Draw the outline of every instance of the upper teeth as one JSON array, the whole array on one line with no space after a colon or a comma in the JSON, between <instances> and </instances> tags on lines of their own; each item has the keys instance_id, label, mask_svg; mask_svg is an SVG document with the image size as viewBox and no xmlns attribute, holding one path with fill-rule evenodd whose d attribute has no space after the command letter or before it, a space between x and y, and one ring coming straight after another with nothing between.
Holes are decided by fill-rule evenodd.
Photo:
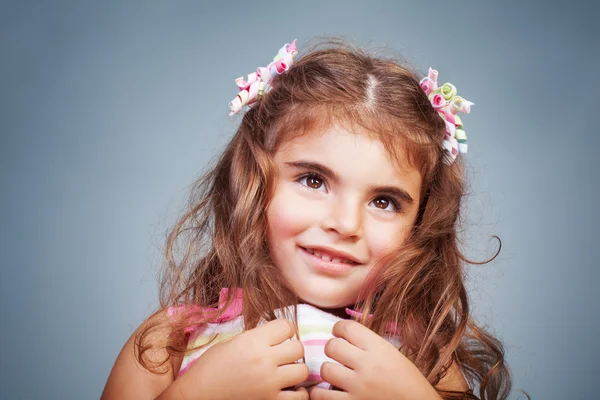
<instances>
[{"instance_id":1,"label":"upper teeth","mask_svg":"<svg viewBox=\"0 0 600 400\"><path fill-rule=\"evenodd\" d=\"M306 249L308 252L317 257L329 262L338 263L355 264L355 262L354 261L336 257L333 257L333 258L329 255L316 250L310 249Z\"/></svg>"}]
</instances>

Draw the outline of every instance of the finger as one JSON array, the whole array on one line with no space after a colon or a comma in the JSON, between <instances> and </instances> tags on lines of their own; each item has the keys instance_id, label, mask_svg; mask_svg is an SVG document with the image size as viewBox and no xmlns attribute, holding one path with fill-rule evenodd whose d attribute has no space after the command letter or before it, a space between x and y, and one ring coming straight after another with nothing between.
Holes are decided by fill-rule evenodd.
<instances>
[{"instance_id":1,"label":"finger","mask_svg":"<svg viewBox=\"0 0 600 400\"><path fill-rule=\"evenodd\" d=\"M346 400L350 399L348 392L329 390L317 387L313 387L309 392L311 400Z\"/></svg>"},{"instance_id":2,"label":"finger","mask_svg":"<svg viewBox=\"0 0 600 400\"><path fill-rule=\"evenodd\" d=\"M281 391L277 394L276 399L279 400L307 400L309 399L309 395L307 391L304 387L300 387L294 391Z\"/></svg>"},{"instance_id":3,"label":"finger","mask_svg":"<svg viewBox=\"0 0 600 400\"><path fill-rule=\"evenodd\" d=\"M363 360L365 356L365 351L355 346L344 339L335 337L327 341L324 349L325 355L351 369L356 370L359 366L363 364Z\"/></svg>"},{"instance_id":4,"label":"finger","mask_svg":"<svg viewBox=\"0 0 600 400\"><path fill-rule=\"evenodd\" d=\"M294 336L296 332L296 328L294 324L290 321L286 319L275 319L277 320L270 321L252 330L255 334L261 335L265 335L267 338L268 344L272 346L277 345Z\"/></svg>"},{"instance_id":5,"label":"finger","mask_svg":"<svg viewBox=\"0 0 600 400\"><path fill-rule=\"evenodd\" d=\"M332 334L337 337L345 339L355 346L363 350L367 350L373 346L373 343L377 343L380 339L384 340L380 336L363 325L355 321L349 320L343 320L337 322L333 327Z\"/></svg>"},{"instance_id":6,"label":"finger","mask_svg":"<svg viewBox=\"0 0 600 400\"><path fill-rule=\"evenodd\" d=\"M349 387L356 379L356 373L350 369L342 365L334 363L329 362L325 362L321 365L320 374L322 379L328 383L345 391L349 391L350 387Z\"/></svg>"},{"instance_id":7,"label":"finger","mask_svg":"<svg viewBox=\"0 0 600 400\"><path fill-rule=\"evenodd\" d=\"M307 365L303 363L296 363L279 366L275 373L278 385L280 388L293 387L302 383L308 378L309 374L309 370Z\"/></svg>"},{"instance_id":8,"label":"finger","mask_svg":"<svg viewBox=\"0 0 600 400\"><path fill-rule=\"evenodd\" d=\"M304 347L300 340L293 339L287 340L280 344L270 347L275 354L275 358L277 365L281 365L293 363L303 358L304 356Z\"/></svg>"}]
</instances>

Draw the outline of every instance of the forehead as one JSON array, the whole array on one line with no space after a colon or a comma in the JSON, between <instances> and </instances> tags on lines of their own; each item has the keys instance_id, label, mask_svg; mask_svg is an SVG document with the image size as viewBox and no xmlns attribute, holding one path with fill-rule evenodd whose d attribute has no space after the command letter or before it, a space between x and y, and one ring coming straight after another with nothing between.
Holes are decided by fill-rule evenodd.
<instances>
[{"instance_id":1,"label":"forehead","mask_svg":"<svg viewBox=\"0 0 600 400\"><path fill-rule=\"evenodd\" d=\"M288 140L281 144L275 155L275 162L279 164L287 162L300 160L320 163L332 169L342 178L346 177L357 182L367 182L371 185L377 185L382 186L394 184L403 186L415 199L419 198L421 179L419 171L410 165L403 148L394 148L394 155L376 136L361 132L351 132L341 127L334 127L319 131L313 131Z\"/></svg>"}]
</instances>

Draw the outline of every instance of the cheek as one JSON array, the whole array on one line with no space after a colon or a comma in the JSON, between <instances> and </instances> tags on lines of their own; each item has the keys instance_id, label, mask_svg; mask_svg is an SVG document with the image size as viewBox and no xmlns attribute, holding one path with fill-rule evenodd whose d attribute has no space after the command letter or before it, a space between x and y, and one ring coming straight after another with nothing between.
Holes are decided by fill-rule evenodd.
<instances>
[{"instance_id":1,"label":"cheek","mask_svg":"<svg viewBox=\"0 0 600 400\"><path fill-rule=\"evenodd\" d=\"M382 226L378 224L377 226L370 227L369 234L367 237L369 250L372 257L379 259L390 253L399 247L406 239L410 231L411 227L404 224L400 225Z\"/></svg>"},{"instance_id":2,"label":"cheek","mask_svg":"<svg viewBox=\"0 0 600 400\"><path fill-rule=\"evenodd\" d=\"M294 194L292 190L284 188L276 192L270 203L267 213L268 228L269 240L273 243L281 241L283 239L292 237L300 233L310 227L314 219L314 213L310 211L310 207L303 203L297 194Z\"/></svg>"}]
</instances>

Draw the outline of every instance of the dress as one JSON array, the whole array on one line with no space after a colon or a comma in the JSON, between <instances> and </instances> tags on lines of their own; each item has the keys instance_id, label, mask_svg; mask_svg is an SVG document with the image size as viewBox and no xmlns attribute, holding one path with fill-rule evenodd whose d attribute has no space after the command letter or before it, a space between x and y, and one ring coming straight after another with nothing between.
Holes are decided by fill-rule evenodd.
<instances>
[{"instance_id":1,"label":"dress","mask_svg":"<svg viewBox=\"0 0 600 400\"><path fill-rule=\"evenodd\" d=\"M300 339L304 347L305 355L304 360L309 369L309 375L306 381L299 386L309 387L315 385L325 388L329 388L329 384L323 381L320 376L321 364L326 361L337 362L325 356L324 347L328 340L333 338L332 331L333 326L340 318L307 304L298 304L297 309L297 319ZM179 375L185 373L198 358L213 345L229 339L243 332L243 317L241 313L241 292L237 292L236 300L222 316L219 322L202 324L189 333L188 348L203 347L185 356L180 367ZM278 318L285 318L292 319L293 307L291 306L284 309L276 310L275 313ZM400 344L397 337L387 336L387 340L398 348ZM219 303L223 305L227 297L228 290L224 288L221 292L221 299ZM176 309L169 309L170 314L175 313Z\"/></svg>"}]
</instances>

